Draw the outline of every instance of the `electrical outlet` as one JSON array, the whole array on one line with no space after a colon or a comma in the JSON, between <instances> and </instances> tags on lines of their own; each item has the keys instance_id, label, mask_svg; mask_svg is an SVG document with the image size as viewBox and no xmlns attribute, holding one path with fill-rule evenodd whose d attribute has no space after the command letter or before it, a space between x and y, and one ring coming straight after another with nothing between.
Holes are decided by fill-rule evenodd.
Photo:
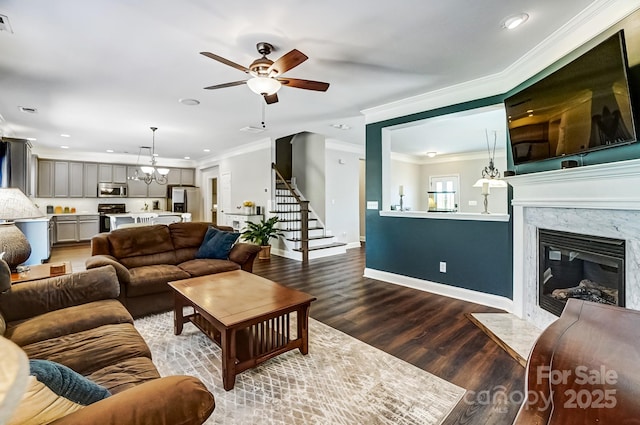
<instances>
[{"instance_id":1,"label":"electrical outlet","mask_svg":"<svg viewBox=\"0 0 640 425\"><path fill-rule=\"evenodd\" d=\"M469 200L468 203L469 206L477 206L477 201L473 200Z\"/></svg>"},{"instance_id":2,"label":"electrical outlet","mask_svg":"<svg viewBox=\"0 0 640 425\"><path fill-rule=\"evenodd\" d=\"M446 262L440 262L439 269L441 273L446 273Z\"/></svg>"}]
</instances>

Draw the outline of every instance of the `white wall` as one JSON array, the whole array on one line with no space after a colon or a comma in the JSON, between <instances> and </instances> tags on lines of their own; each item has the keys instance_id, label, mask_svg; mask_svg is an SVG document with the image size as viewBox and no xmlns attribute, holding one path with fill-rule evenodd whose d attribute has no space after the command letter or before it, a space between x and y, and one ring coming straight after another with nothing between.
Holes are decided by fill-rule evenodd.
<instances>
[{"instance_id":1,"label":"white wall","mask_svg":"<svg viewBox=\"0 0 640 425\"><path fill-rule=\"evenodd\" d=\"M409 210L421 210L420 200L421 194L424 190L425 186L421 179L421 166L414 162L402 161L404 160L392 157L390 164L390 173L391 177L389 189L390 201L392 205L400 205L399 186L403 185L403 208ZM388 209L391 207L385 204L384 209Z\"/></svg>"},{"instance_id":2,"label":"white wall","mask_svg":"<svg viewBox=\"0 0 640 425\"><path fill-rule=\"evenodd\" d=\"M423 185L420 195L421 210L428 210L428 202L429 180L430 176L451 175L458 174L460 186L458 192L459 212L472 213L481 213L484 209L481 188L472 187L474 183L482 177L482 171L488 164L488 158L476 158L470 155L469 160L462 156L454 158L450 161L428 163L421 166L421 175L420 179ZM507 214L507 188L491 188L489 198L489 212ZM494 165L502 172L506 167L506 159L503 155L494 159ZM476 206L469 205L469 201L476 201Z\"/></svg>"},{"instance_id":3,"label":"white wall","mask_svg":"<svg viewBox=\"0 0 640 425\"><path fill-rule=\"evenodd\" d=\"M292 176L295 177L297 186L303 196L308 200L317 217L324 223L326 219L325 205L326 199L325 183L326 179L325 160L325 137L319 134L307 132L303 132L295 135L292 140Z\"/></svg>"},{"instance_id":4,"label":"white wall","mask_svg":"<svg viewBox=\"0 0 640 425\"><path fill-rule=\"evenodd\" d=\"M325 154L326 168L326 215L325 222L326 228L335 238L336 242L355 243L360 242L360 228L359 224L360 208L360 155L352 152L348 152L327 148Z\"/></svg>"},{"instance_id":5,"label":"white wall","mask_svg":"<svg viewBox=\"0 0 640 425\"><path fill-rule=\"evenodd\" d=\"M231 211L222 212L220 206L225 204L222 191L218 190L219 219L218 224L227 224L223 213L236 213L242 210L243 201L252 201L257 205L266 209L271 197L271 171L272 151L269 145L259 149L240 153L236 155L222 158L215 164L199 170L203 173L198 177L203 181L216 176L216 170L220 176L226 173L231 173L231 197L230 201ZM208 193L204 191L204 205L210 205L210 188ZM204 183L203 187L208 186Z\"/></svg>"}]
</instances>

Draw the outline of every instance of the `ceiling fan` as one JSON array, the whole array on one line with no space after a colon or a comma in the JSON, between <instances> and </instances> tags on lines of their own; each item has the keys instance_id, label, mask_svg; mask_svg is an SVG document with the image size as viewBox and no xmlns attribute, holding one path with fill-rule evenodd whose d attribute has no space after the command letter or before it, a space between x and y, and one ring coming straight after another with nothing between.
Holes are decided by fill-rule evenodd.
<instances>
[{"instance_id":1,"label":"ceiling fan","mask_svg":"<svg viewBox=\"0 0 640 425\"><path fill-rule=\"evenodd\" d=\"M248 68L224 58L209 52L199 52L203 55L244 72L253 78L206 87L204 88L209 90L230 87L245 84L255 93L263 96L267 105L278 102L277 92L283 85L296 88L326 92L330 83L292 78L282 77L283 74L308 59L306 55L296 49L294 49L282 56L274 62L266 57L275 49L271 44L262 41L256 45L258 51L262 56L251 63Z\"/></svg>"}]
</instances>

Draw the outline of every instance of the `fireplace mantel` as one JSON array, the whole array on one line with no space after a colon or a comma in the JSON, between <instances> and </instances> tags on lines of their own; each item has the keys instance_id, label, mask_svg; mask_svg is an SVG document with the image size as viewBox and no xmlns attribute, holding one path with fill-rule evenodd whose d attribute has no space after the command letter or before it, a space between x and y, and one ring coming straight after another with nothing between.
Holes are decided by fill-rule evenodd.
<instances>
[{"instance_id":1,"label":"fireplace mantel","mask_svg":"<svg viewBox=\"0 0 640 425\"><path fill-rule=\"evenodd\" d=\"M640 159L513 176L506 179L513 188L513 313L543 329L557 318L538 307L535 293L537 289L538 260L537 229L539 228L622 239L627 242L626 282L627 286L626 301L627 308L640 309Z\"/></svg>"},{"instance_id":2,"label":"fireplace mantel","mask_svg":"<svg viewBox=\"0 0 640 425\"><path fill-rule=\"evenodd\" d=\"M513 176L504 179L515 188L512 205L519 206L569 208L640 210L640 159L556 170Z\"/></svg>"}]
</instances>

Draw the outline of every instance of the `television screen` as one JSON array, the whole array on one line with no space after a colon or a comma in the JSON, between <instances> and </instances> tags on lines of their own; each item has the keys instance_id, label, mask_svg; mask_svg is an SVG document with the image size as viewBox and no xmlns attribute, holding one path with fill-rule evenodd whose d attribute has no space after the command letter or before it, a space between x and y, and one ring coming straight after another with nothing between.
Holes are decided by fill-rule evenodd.
<instances>
[{"instance_id":1,"label":"television screen","mask_svg":"<svg viewBox=\"0 0 640 425\"><path fill-rule=\"evenodd\" d=\"M516 164L581 153L612 146L636 141L636 137L627 77L627 63L622 30L584 54L538 82L507 98L505 102L513 160Z\"/></svg>"}]
</instances>

